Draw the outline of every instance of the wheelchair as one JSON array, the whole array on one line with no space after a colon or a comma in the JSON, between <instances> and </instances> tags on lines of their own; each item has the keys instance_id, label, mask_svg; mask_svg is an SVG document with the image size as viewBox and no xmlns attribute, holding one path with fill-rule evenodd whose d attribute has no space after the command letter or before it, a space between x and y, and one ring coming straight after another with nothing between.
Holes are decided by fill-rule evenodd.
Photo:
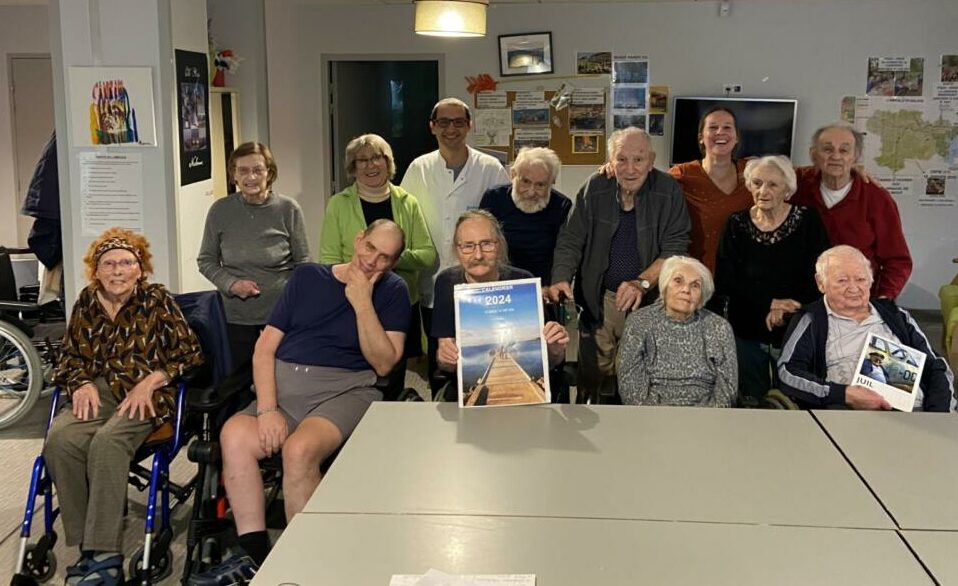
<instances>
[{"instance_id":1,"label":"wheelchair","mask_svg":"<svg viewBox=\"0 0 958 586\"><path fill-rule=\"evenodd\" d=\"M28 251L19 249L13 250L0 247L0 429L10 427L24 418L40 398L49 396L54 392L50 382L66 323L62 302L58 300L41 306L36 303L38 287L32 286L17 290L10 254Z\"/></svg>"},{"instance_id":2,"label":"wheelchair","mask_svg":"<svg viewBox=\"0 0 958 586\"><path fill-rule=\"evenodd\" d=\"M182 446L184 435L183 421L186 383L179 382L176 397L176 412L174 418L153 432L136 451L130 467L130 483L140 491L149 490L148 494L143 545L129 558L127 574L133 578L128 583L148 585L169 575L173 569L170 547L173 535L171 524L171 517L175 509L192 495L196 481L195 477L184 485L177 485L170 480L168 468ZM21 527L16 566L11 585L16 586L46 582L56 573L57 562L53 548L59 538L53 526L60 512L53 502L53 484L42 453L34 460L27 502ZM41 497L42 503L44 533L35 544L29 543L37 499ZM58 386L54 391L47 427L48 432L59 409L61 392ZM152 463L149 470L141 463L152 456ZM159 532L156 527L158 513L160 517Z\"/></svg>"},{"instance_id":3,"label":"wheelchair","mask_svg":"<svg viewBox=\"0 0 958 586\"><path fill-rule=\"evenodd\" d=\"M170 422L153 432L136 452L130 467L130 483L141 492L148 490L143 545L128 558L128 584L151 584L170 576L173 568L170 546L173 538L171 519L175 510L209 482L202 467L183 486L172 482L169 473L170 464L183 446L195 437L202 439L210 434L209 411L221 408L218 403L208 401L208 396L194 391L219 383L230 369L221 301L215 291L175 295L176 301L200 341L206 360L204 365L185 374L177 386L175 415ZM55 574L57 562L53 549L57 539L54 523L59 513L53 502L53 485L41 454L34 462L27 504L21 529L16 571L12 584L33 584L46 581ZM36 498L43 496L44 533L35 544L29 544L33 515L36 511ZM55 389L47 428L51 425L59 405L60 391ZM153 460L150 470L140 463L151 456ZM197 461L192 454L196 445L195 440L190 447L190 460ZM156 526L158 513L160 517L158 532ZM195 529L191 521L190 535Z\"/></svg>"}]
</instances>

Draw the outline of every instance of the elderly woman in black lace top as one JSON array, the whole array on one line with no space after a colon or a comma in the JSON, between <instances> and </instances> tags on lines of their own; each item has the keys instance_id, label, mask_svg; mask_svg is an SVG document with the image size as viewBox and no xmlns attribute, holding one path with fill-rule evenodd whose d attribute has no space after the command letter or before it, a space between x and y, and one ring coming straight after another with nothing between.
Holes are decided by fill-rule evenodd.
<instances>
[{"instance_id":1,"label":"elderly woman in black lace top","mask_svg":"<svg viewBox=\"0 0 958 586\"><path fill-rule=\"evenodd\" d=\"M775 384L775 365L789 315L820 296L815 283L815 259L830 245L821 218L814 209L790 204L789 199L797 188L796 174L790 160L783 156L767 156L749 161L744 172L746 185L753 197L754 205L747 209L730 215L719 243L716 262L716 296L728 301L728 319L735 333L739 379L739 392L744 404L757 403Z\"/></svg>"}]
</instances>

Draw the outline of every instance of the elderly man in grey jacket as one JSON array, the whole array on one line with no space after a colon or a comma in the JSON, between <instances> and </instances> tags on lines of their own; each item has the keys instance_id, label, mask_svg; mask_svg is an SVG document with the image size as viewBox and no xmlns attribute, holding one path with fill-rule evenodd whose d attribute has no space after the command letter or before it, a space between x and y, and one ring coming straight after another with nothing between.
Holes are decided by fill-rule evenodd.
<instances>
[{"instance_id":1,"label":"elderly man in grey jacket","mask_svg":"<svg viewBox=\"0 0 958 586\"><path fill-rule=\"evenodd\" d=\"M555 302L574 298L582 307L580 323L578 402L618 402L615 380L615 357L628 313L654 300L661 265L669 256L685 254L689 243L690 221L682 189L669 175L653 168L655 157L648 134L636 127L613 132L608 143L609 165L615 176L598 173L591 176L577 194L575 207L558 237L549 296Z\"/></svg>"}]
</instances>

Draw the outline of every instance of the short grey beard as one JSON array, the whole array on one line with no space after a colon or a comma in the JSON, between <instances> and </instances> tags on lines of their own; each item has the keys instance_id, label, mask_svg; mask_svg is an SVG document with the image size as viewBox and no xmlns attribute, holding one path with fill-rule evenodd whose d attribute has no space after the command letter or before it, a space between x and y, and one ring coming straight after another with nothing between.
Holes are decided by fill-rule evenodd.
<instances>
[{"instance_id":1,"label":"short grey beard","mask_svg":"<svg viewBox=\"0 0 958 586\"><path fill-rule=\"evenodd\" d=\"M536 213L546 208L551 198L551 189L543 199L530 202L519 197L516 190L515 186L513 186L511 192L511 196L514 203L522 212L529 214Z\"/></svg>"}]
</instances>

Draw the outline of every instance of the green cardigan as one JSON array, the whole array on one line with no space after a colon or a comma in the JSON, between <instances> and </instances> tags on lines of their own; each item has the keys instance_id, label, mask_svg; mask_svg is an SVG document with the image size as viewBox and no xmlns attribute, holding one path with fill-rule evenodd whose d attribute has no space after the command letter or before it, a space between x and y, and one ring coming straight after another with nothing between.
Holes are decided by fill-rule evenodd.
<instances>
[{"instance_id":1,"label":"green cardigan","mask_svg":"<svg viewBox=\"0 0 958 586\"><path fill-rule=\"evenodd\" d=\"M433 268L437 260L437 254L417 199L400 187L389 183L393 220L404 230L406 246L394 270L407 284L411 301L414 305L419 299L419 274L421 270ZM367 227L355 182L341 192L333 195L327 206L322 232L320 236L320 263L331 264L347 262L352 258L354 251L353 245L356 235Z\"/></svg>"}]
</instances>

